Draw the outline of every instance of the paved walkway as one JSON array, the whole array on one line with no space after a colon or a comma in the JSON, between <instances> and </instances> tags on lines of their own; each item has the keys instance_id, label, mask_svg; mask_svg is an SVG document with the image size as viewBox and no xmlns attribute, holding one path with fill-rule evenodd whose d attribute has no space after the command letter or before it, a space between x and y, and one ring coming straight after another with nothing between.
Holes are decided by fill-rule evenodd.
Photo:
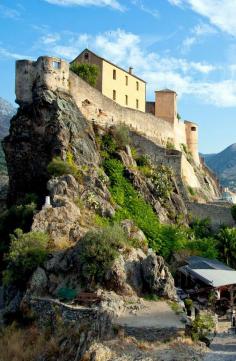
<instances>
[{"instance_id":1,"label":"paved walkway","mask_svg":"<svg viewBox=\"0 0 236 361\"><path fill-rule=\"evenodd\" d=\"M209 353L205 356L204 361L236 361L236 336L232 335L234 336L218 336L214 338L214 340L211 345Z\"/></svg>"},{"instance_id":2,"label":"paved walkway","mask_svg":"<svg viewBox=\"0 0 236 361\"><path fill-rule=\"evenodd\" d=\"M131 327L141 328L146 327L163 329L166 328L171 328L184 329L185 325L180 321L180 317L175 314L167 302L161 301L144 301L144 307L139 310L134 314L133 314L128 311L124 312L117 320L116 323L120 325L125 325Z\"/></svg>"}]
</instances>

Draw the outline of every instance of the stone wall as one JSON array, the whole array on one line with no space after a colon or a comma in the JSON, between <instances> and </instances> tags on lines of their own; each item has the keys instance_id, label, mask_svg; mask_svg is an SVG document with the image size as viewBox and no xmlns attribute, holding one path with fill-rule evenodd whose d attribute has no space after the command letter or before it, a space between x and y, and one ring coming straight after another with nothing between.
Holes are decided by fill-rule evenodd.
<instances>
[{"instance_id":1,"label":"stone wall","mask_svg":"<svg viewBox=\"0 0 236 361\"><path fill-rule=\"evenodd\" d=\"M76 322L78 329L86 328L94 333L97 338L106 338L110 333L112 329L111 317L106 312L102 312L97 308L91 308L80 306L73 306L65 304L54 299L47 298L33 297L28 298L30 299L25 300L22 309L24 310L25 302L27 303L27 307L33 312L33 314L41 325L46 325L51 323L56 322L58 316L60 316L63 321L70 322Z\"/></svg>"},{"instance_id":2,"label":"stone wall","mask_svg":"<svg viewBox=\"0 0 236 361\"><path fill-rule=\"evenodd\" d=\"M124 123L133 129L155 140L161 145L165 145L169 139L174 143L174 134L173 127L167 121L157 118L151 114L143 113L143 112L120 106L84 81L75 74L71 72L70 75L70 92L76 102L77 105L88 120L101 124L110 126L115 124Z\"/></svg>"},{"instance_id":3,"label":"stone wall","mask_svg":"<svg viewBox=\"0 0 236 361\"><path fill-rule=\"evenodd\" d=\"M235 222L231 214L231 205L213 203L204 204L194 203L189 203L188 202L187 207L192 216L199 219L204 219L209 218L212 223L213 228L216 229L220 227L221 225L225 225L231 227L235 226Z\"/></svg>"}]
</instances>

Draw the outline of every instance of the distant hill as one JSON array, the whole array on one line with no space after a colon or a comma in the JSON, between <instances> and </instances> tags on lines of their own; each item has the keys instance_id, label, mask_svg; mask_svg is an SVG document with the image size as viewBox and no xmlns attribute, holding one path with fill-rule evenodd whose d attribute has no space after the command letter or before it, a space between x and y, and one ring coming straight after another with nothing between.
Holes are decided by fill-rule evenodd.
<instances>
[{"instance_id":1,"label":"distant hill","mask_svg":"<svg viewBox=\"0 0 236 361\"><path fill-rule=\"evenodd\" d=\"M15 113L16 113L16 109L8 102L7 101L0 97L0 141L7 135L9 130L10 120ZM1 142L0 145L0 173L6 173L6 167L4 154L2 149Z\"/></svg>"},{"instance_id":2,"label":"distant hill","mask_svg":"<svg viewBox=\"0 0 236 361\"><path fill-rule=\"evenodd\" d=\"M217 154L210 154L202 155L202 156L205 160L207 166L213 170L219 178L222 184L222 185L231 187L235 188L236 186L236 143L231 145L221 152Z\"/></svg>"}]
</instances>

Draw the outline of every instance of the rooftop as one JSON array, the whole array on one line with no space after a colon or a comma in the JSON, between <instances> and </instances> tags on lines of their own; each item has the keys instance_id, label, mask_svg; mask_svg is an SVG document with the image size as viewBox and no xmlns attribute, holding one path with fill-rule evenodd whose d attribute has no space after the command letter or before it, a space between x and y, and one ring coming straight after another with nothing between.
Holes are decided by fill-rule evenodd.
<instances>
[{"instance_id":1,"label":"rooftop","mask_svg":"<svg viewBox=\"0 0 236 361\"><path fill-rule=\"evenodd\" d=\"M223 263L222 262L201 257L193 256L187 260L188 265L181 267L181 271L186 274L191 274L195 278L199 279L207 285L216 288L224 286L236 284L236 271Z\"/></svg>"},{"instance_id":2,"label":"rooftop","mask_svg":"<svg viewBox=\"0 0 236 361\"><path fill-rule=\"evenodd\" d=\"M115 64L104 58L98 55L92 51L87 48L85 49L72 61L70 62L72 63L83 53L86 51L92 54L98 58L104 61L105 61L115 67L125 72L129 75L134 77L143 82L146 83L146 81L145 81L132 73L132 74L128 71Z\"/></svg>"}]
</instances>

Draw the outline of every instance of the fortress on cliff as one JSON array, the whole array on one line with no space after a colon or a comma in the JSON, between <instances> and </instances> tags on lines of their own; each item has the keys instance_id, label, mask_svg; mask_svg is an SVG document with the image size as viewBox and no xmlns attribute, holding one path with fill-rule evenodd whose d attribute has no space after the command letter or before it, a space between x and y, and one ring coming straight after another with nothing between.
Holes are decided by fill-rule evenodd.
<instances>
[{"instance_id":1,"label":"fortress on cliff","mask_svg":"<svg viewBox=\"0 0 236 361\"><path fill-rule=\"evenodd\" d=\"M97 88L92 87L70 70L70 64L59 58L42 56L38 58L37 61L21 60L16 62L16 102L20 104L32 103L34 91L44 90L59 91L65 92L71 95L78 106L87 119L100 124L109 126L113 124L124 123L136 131L153 140L155 143L165 147L172 147L178 150L187 149L191 154L196 165L200 167L200 162L198 150L198 127L195 123L188 121L183 122L177 118L177 95L174 91L166 89L155 92L155 102L146 102L146 83L141 79L132 74L132 68L126 71L93 53L86 49L74 61L79 62L86 61L94 63L100 67L100 73Z\"/></svg>"}]
</instances>

